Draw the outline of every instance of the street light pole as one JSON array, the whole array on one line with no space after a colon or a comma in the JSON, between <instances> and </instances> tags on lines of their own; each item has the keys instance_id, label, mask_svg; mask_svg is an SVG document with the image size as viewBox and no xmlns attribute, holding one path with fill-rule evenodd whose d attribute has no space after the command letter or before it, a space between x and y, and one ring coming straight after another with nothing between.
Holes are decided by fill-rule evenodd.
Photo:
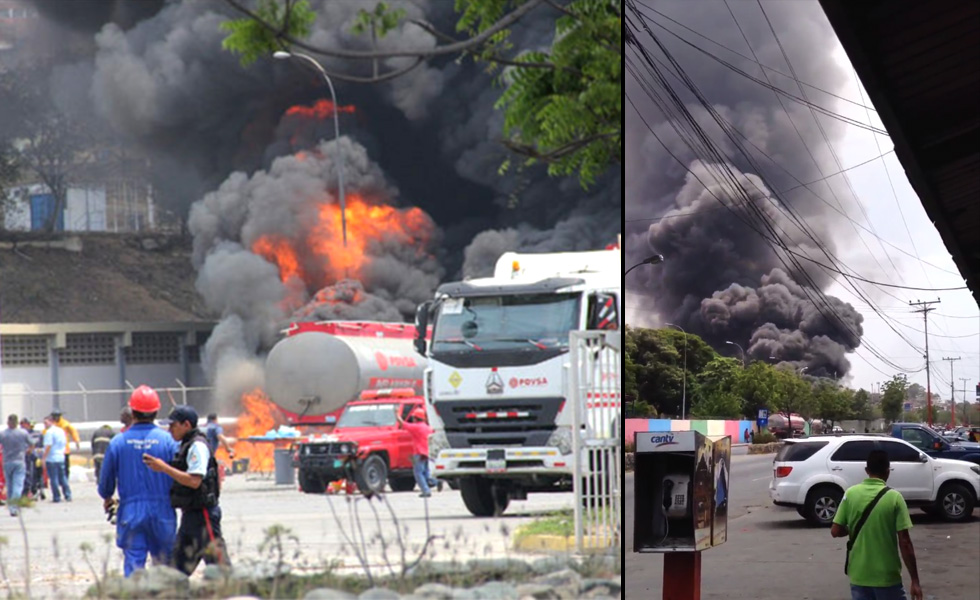
<instances>
[{"instance_id":1,"label":"street light pole","mask_svg":"<svg viewBox=\"0 0 980 600\"><path fill-rule=\"evenodd\" d=\"M655 254L632 266L624 273L624 277L629 274L632 270L639 266L647 264L651 265L655 265L664 262L664 256L657 254Z\"/></svg>"},{"instance_id":2,"label":"street light pole","mask_svg":"<svg viewBox=\"0 0 980 600\"><path fill-rule=\"evenodd\" d=\"M338 185L342 223L342 231L343 247L347 247L346 224L346 213L343 171L343 154L339 145L339 107L331 80L320 63L313 58L305 54L297 52L275 51L273 57L281 60L296 57L307 61L322 75L328 86L333 104L333 116L338 157L337 159Z\"/></svg>"},{"instance_id":3,"label":"street light pole","mask_svg":"<svg viewBox=\"0 0 980 600\"><path fill-rule=\"evenodd\" d=\"M741 352L743 369L745 368L745 353L743 348L738 344L734 342L730 341L726 341L726 344L733 345L737 347L740 351Z\"/></svg>"},{"instance_id":4,"label":"street light pole","mask_svg":"<svg viewBox=\"0 0 980 600\"><path fill-rule=\"evenodd\" d=\"M686 361L687 339L686 331L679 326L671 323L666 323L666 325L674 327L680 330L684 333L684 363L682 381L682 413L681 418L682 420L686 419Z\"/></svg>"}]
</instances>

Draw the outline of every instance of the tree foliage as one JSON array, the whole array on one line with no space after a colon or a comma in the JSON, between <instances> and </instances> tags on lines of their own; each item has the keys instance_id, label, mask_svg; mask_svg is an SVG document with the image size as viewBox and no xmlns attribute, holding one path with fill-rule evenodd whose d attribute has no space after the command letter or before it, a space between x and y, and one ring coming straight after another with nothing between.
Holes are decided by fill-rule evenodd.
<instances>
[{"instance_id":1,"label":"tree foliage","mask_svg":"<svg viewBox=\"0 0 980 600\"><path fill-rule=\"evenodd\" d=\"M872 417L872 408L870 404L870 394L862 388L856 391L853 395L851 401L851 411L853 418L861 420L870 420Z\"/></svg>"},{"instance_id":2,"label":"tree foliage","mask_svg":"<svg viewBox=\"0 0 980 600\"><path fill-rule=\"evenodd\" d=\"M273 52L283 49L283 45L279 40L283 33L300 38L308 36L312 30L316 17L307 0L302 0L285 4L275 0L260 0L255 12L266 24L251 18L246 18L226 21L220 24L221 29L229 33L221 43L224 49L240 56L241 66L249 66L260 58L271 56Z\"/></svg>"},{"instance_id":3,"label":"tree foliage","mask_svg":"<svg viewBox=\"0 0 980 600\"><path fill-rule=\"evenodd\" d=\"M909 384L906 375L902 374L897 374L890 380L884 383L883 390L884 390L881 401L881 408L883 416L888 422L893 422L897 420L902 412Z\"/></svg>"},{"instance_id":4,"label":"tree foliage","mask_svg":"<svg viewBox=\"0 0 980 600\"><path fill-rule=\"evenodd\" d=\"M744 414L744 401L739 395L741 363L733 358L717 357L705 366L697 377L696 392L696 398L692 411L693 416L701 417L738 418Z\"/></svg>"},{"instance_id":5,"label":"tree foliage","mask_svg":"<svg viewBox=\"0 0 980 600\"><path fill-rule=\"evenodd\" d=\"M844 388L840 388L833 382L826 380L820 380L813 386L813 395L819 416L831 425L835 423L852 417L852 392Z\"/></svg>"},{"instance_id":6,"label":"tree foliage","mask_svg":"<svg viewBox=\"0 0 980 600\"><path fill-rule=\"evenodd\" d=\"M581 184L586 188L612 164L621 163L621 60L621 20L619 3L606 0L577 0L568 5L566 15L558 19L554 43L549 51L526 52L514 61L554 65L549 69L512 66L505 73L503 79L508 87L495 105L505 110L504 131L508 147L525 156L524 165L547 162L549 174L559 176L577 173ZM501 169L509 168L506 161Z\"/></svg>"},{"instance_id":7,"label":"tree foliage","mask_svg":"<svg viewBox=\"0 0 980 600\"><path fill-rule=\"evenodd\" d=\"M236 0L225 1L248 16L221 24L229 34L222 43L224 48L239 55L243 66L284 47L299 44L305 52L355 61L370 60L375 64L373 78L330 74L342 80L372 83L402 75L422 61L451 52L461 57L469 56L486 65L490 71L506 66L497 79L505 88L495 107L504 112L503 144L521 157L518 167L544 162L551 176L577 175L581 185L586 188L611 166L621 164L622 133L621 124L622 88L621 0L573 0L565 5L549 4L561 11L550 48L514 53L510 39L510 25L541 3L537 0L456 0L455 8L459 16L455 29L470 36L463 41L438 31L426 21L410 21L448 44L436 48L363 52L311 46L302 39L308 37L316 17L306 0L282 3L275 0L261 0L255 11L248 11ZM371 33L373 41L399 26L404 19L404 11L391 9L383 1L370 10L360 10L350 30L355 33ZM416 62L397 71L378 73L378 60L394 56L416 57ZM511 168L511 159L501 164L501 172Z\"/></svg>"}]
</instances>

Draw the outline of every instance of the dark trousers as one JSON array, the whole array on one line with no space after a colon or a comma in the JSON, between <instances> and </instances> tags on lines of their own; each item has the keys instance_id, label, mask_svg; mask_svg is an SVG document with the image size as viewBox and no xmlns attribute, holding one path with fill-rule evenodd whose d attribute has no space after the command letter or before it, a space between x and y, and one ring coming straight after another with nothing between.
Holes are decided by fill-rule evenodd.
<instances>
[{"instance_id":1,"label":"dark trousers","mask_svg":"<svg viewBox=\"0 0 980 600\"><path fill-rule=\"evenodd\" d=\"M176 538L173 554L173 566L189 576L194 571L202 559L208 564L218 564L227 566L231 564L221 532L221 515L220 506L208 509L190 509L182 510L182 515ZM205 518L204 510L207 510L210 521L210 533Z\"/></svg>"}]
</instances>

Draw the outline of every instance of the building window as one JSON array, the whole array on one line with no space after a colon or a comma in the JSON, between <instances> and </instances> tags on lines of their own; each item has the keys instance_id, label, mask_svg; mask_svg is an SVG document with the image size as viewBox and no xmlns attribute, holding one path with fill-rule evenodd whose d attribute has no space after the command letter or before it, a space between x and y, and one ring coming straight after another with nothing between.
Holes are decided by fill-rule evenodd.
<instances>
[{"instance_id":1,"label":"building window","mask_svg":"<svg viewBox=\"0 0 980 600\"><path fill-rule=\"evenodd\" d=\"M180 335L171 333L133 333L132 338L132 345L124 350L127 363L132 364L161 363L179 363L180 359L179 346Z\"/></svg>"},{"instance_id":2,"label":"building window","mask_svg":"<svg viewBox=\"0 0 980 600\"><path fill-rule=\"evenodd\" d=\"M115 363L115 335L106 333L96 333L92 334L66 334L66 347L58 350L59 362L64 365L110 365Z\"/></svg>"},{"instance_id":3,"label":"building window","mask_svg":"<svg viewBox=\"0 0 980 600\"><path fill-rule=\"evenodd\" d=\"M196 335L196 344L187 348L188 358L188 362L192 364L200 364L202 361L202 354L203 356L205 346L210 336L210 332L198 332Z\"/></svg>"},{"instance_id":4,"label":"building window","mask_svg":"<svg viewBox=\"0 0 980 600\"><path fill-rule=\"evenodd\" d=\"M49 336L6 335L0 339L0 347L2 347L2 355L0 359L3 366L41 366L48 365L48 347Z\"/></svg>"}]
</instances>

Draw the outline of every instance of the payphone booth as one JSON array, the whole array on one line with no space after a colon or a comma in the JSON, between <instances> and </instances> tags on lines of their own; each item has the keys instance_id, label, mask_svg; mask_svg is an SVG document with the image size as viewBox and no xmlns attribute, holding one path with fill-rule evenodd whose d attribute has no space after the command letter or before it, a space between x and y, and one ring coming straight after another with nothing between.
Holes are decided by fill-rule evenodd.
<instances>
[{"instance_id":1,"label":"payphone booth","mask_svg":"<svg viewBox=\"0 0 980 600\"><path fill-rule=\"evenodd\" d=\"M727 517L731 455L731 436L726 436L713 440L697 431L636 432L635 439L634 551L655 553L696 552L724 543L727 539Z\"/></svg>"}]
</instances>

